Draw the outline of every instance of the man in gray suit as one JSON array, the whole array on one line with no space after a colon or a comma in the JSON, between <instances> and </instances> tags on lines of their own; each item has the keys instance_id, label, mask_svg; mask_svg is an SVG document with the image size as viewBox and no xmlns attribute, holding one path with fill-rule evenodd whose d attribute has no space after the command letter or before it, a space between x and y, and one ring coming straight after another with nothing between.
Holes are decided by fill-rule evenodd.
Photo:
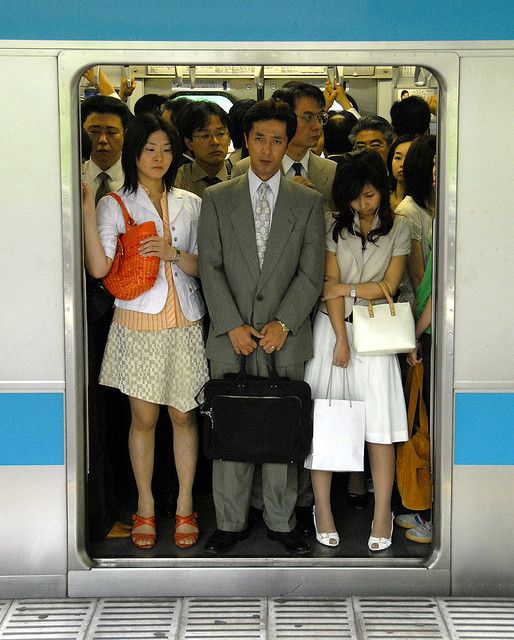
<instances>
[{"instance_id":1,"label":"man in gray suit","mask_svg":"<svg viewBox=\"0 0 514 640\"><path fill-rule=\"evenodd\" d=\"M269 373L269 355L275 350L278 374L295 379L303 379L304 362L312 357L313 349L309 313L320 295L324 270L324 225L322 196L315 191L283 178L280 172L283 155L296 130L296 115L286 103L261 100L249 110L244 119L245 138L249 152L250 168L244 175L208 188L204 192L198 234L200 273L211 320L207 348L212 378L221 378L226 373L239 371L241 354L247 356L247 372L266 377ZM254 465L242 462L214 461L213 466L213 490L218 528L208 541L205 550L216 553L227 551L247 535L249 505ZM290 554L301 555L310 552L310 545L296 532L294 509L297 493L297 464L262 464L264 518L270 539L278 541Z\"/></svg>"},{"instance_id":2,"label":"man in gray suit","mask_svg":"<svg viewBox=\"0 0 514 640\"><path fill-rule=\"evenodd\" d=\"M278 100L286 102L294 109L297 119L297 129L295 135L288 145L287 151L282 161L282 171L285 176L316 190L323 195L324 210L334 210L334 205L332 197L332 188L337 164L334 161L319 157L312 151L317 145L328 116L324 110L325 100L322 91L316 86L306 83L293 83L292 85L275 91L272 96L272 100ZM245 158L233 166L232 178L247 171L250 164L249 158Z\"/></svg>"}]
</instances>

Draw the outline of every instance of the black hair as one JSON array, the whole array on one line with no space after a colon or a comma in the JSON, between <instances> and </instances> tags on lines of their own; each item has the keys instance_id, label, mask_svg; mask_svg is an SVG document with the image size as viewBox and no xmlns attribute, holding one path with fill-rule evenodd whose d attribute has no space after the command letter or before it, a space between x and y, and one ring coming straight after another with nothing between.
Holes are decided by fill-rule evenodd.
<instances>
[{"instance_id":1,"label":"black hair","mask_svg":"<svg viewBox=\"0 0 514 640\"><path fill-rule=\"evenodd\" d=\"M136 116L142 113L152 113L156 115L161 115L161 105L165 103L167 98L163 95L152 93L150 94L146 94L142 96L138 99L134 105L134 112Z\"/></svg>"},{"instance_id":2,"label":"black hair","mask_svg":"<svg viewBox=\"0 0 514 640\"><path fill-rule=\"evenodd\" d=\"M323 129L324 135L324 152L325 156L344 153L352 150L352 145L348 138L350 132L358 120L353 114L347 111L341 112L334 112L329 119Z\"/></svg>"},{"instance_id":3,"label":"black hair","mask_svg":"<svg viewBox=\"0 0 514 640\"><path fill-rule=\"evenodd\" d=\"M418 96L410 96L402 100L394 102L390 110L391 120L394 131L397 136L408 134L413 135L423 135L428 131L430 123L430 109L427 102Z\"/></svg>"},{"instance_id":4,"label":"black hair","mask_svg":"<svg viewBox=\"0 0 514 640\"><path fill-rule=\"evenodd\" d=\"M180 113L186 106L192 102L188 97L182 97L174 98L171 95L161 106L161 113L164 113L166 111L170 111L170 119L173 124L178 128L178 118Z\"/></svg>"},{"instance_id":5,"label":"black hair","mask_svg":"<svg viewBox=\"0 0 514 640\"><path fill-rule=\"evenodd\" d=\"M390 124L386 119L376 115L374 116L366 116L360 119L350 132L349 138L353 146L354 145L356 136L362 131L369 130L375 130L380 131L386 140L387 144L390 145L393 141L393 130Z\"/></svg>"},{"instance_id":6,"label":"black hair","mask_svg":"<svg viewBox=\"0 0 514 640\"><path fill-rule=\"evenodd\" d=\"M397 185L397 181L393 175L392 166L392 161L397 148L401 144L408 142L411 142L416 138L412 135L402 135L394 140L394 141L389 148L387 158L386 165L389 176L390 187L391 191L395 191Z\"/></svg>"},{"instance_id":7,"label":"black hair","mask_svg":"<svg viewBox=\"0 0 514 640\"><path fill-rule=\"evenodd\" d=\"M174 183L180 162L180 142L176 130L160 116L150 113L143 113L134 117L126 131L122 149L121 162L125 177L124 188L130 192L136 192L138 184L138 178L137 161L140 157L144 147L152 133L162 131L167 135L171 143L173 160L163 179L167 192L171 189Z\"/></svg>"},{"instance_id":8,"label":"black hair","mask_svg":"<svg viewBox=\"0 0 514 640\"><path fill-rule=\"evenodd\" d=\"M229 129L233 145L235 149L240 149L244 147L245 143L243 125L243 118L245 114L256 102L256 100L249 98L239 100L233 104L229 111Z\"/></svg>"},{"instance_id":9,"label":"black hair","mask_svg":"<svg viewBox=\"0 0 514 640\"><path fill-rule=\"evenodd\" d=\"M319 108L324 110L325 106L325 101L323 93L321 89L312 84L295 81L290 81L281 88L278 89L272 94L271 99L276 101L279 100L287 103L294 109L297 104L299 99L303 97L309 97L315 100Z\"/></svg>"},{"instance_id":10,"label":"black hair","mask_svg":"<svg viewBox=\"0 0 514 640\"><path fill-rule=\"evenodd\" d=\"M384 163L378 154L368 149L357 153L347 154L338 162L332 192L332 196L338 212L333 215L335 221L332 231L332 237L336 243L343 229L354 235L361 235L354 228L354 211L349 204L358 197L366 184L370 184L380 193L381 199L378 211L379 225L368 233L367 239L375 244L378 238L389 233L393 225L393 216L389 204L389 189L387 173Z\"/></svg>"},{"instance_id":11,"label":"black hair","mask_svg":"<svg viewBox=\"0 0 514 640\"><path fill-rule=\"evenodd\" d=\"M296 115L290 105L282 101L276 101L272 99L270 100L261 100L251 107L246 113L243 118L243 129L246 136L248 136L255 122L270 120L275 120L286 123L286 136L289 143L296 133L297 123Z\"/></svg>"},{"instance_id":12,"label":"black hair","mask_svg":"<svg viewBox=\"0 0 514 640\"><path fill-rule=\"evenodd\" d=\"M229 128L229 120L227 112L216 103L203 100L201 101L190 101L181 111L178 117L178 129L183 139L191 140L195 131L203 129L207 126L209 117L216 116L220 119L222 126Z\"/></svg>"},{"instance_id":13,"label":"black hair","mask_svg":"<svg viewBox=\"0 0 514 640\"><path fill-rule=\"evenodd\" d=\"M121 121L123 129L125 130L133 116L127 105L122 100L108 96L95 95L83 101L81 105L81 121L83 126L87 118L91 113L110 114L118 116Z\"/></svg>"},{"instance_id":14,"label":"black hair","mask_svg":"<svg viewBox=\"0 0 514 640\"><path fill-rule=\"evenodd\" d=\"M409 149L404 161L403 169L405 185L405 195L411 196L418 205L423 208L427 208L433 193L433 160L436 153L436 135L427 134L416 138Z\"/></svg>"}]
</instances>

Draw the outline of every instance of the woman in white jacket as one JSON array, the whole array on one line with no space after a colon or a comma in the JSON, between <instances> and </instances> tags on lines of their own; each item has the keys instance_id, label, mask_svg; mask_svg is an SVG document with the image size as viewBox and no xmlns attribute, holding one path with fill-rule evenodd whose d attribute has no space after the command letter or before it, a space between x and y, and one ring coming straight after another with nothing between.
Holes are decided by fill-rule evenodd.
<instances>
[{"instance_id":1,"label":"woman in white jacket","mask_svg":"<svg viewBox=\"0 0 514 640\"><path fill-rule=\"evenodd\" d=\"M154 501L151 487L153 470L155 431L160 405L167 405L173 426L173 447L179 485L174 539L177 546L184 548L195 545L199 535L197 516L193 509L192 488L196 467L198 436L194 411L196 404L195 397L208 377L201 327L205 306L198 284L197 227L201 200L193 194L173 188L179 157L178 135L161 117L142 113L133 119L126 131L122 153L122 165L125 176L124 186L118 193L137 224L149 220L155 221L157 235L141 241L140 254L160 257L159 273L152 288L132 300L115 300L115 310L104 355L100 377L101 384L118 388L129 397L131 416L129 451L138 492L138 508L134 515L131 536L134 546L150 550L156 543ZM84 223L86 266L92 277L102 278L109 272L115 255L118 236L126 231L120 205L109 194L100 200L96 212L91 191L84 186Z\"/></svg>"}]
</instances>

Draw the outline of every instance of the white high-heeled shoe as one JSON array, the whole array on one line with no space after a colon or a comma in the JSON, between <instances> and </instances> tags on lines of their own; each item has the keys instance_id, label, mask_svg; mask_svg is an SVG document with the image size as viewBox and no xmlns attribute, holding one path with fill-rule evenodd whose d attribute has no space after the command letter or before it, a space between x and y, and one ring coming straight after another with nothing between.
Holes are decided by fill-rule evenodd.
<instances>
[{"instance_id":1,"label":"white high-heeled shoe","mask_svg":"<svg viewBox=\"0 0 514 640\"><path fill-rule=\"evenodd\" d=\"M370 551L375 552L381 551L385 550L390 547L392 543L392 539L394 522L394 515L395 514L391 513L391 530L389 538L383 537L377 537L370 535L368 542L368 547ZM373 528L374 520L371 526L371 531Z\"/></svg>"},{"instance_id":2,"label":"white high-heeled shoe","mask_svg":"<svg viewBox=\"0 0 514 640\"><path fill-rule=\"evenodd\" d=\"M328 533L324 532L319 532L317 526L315 510L315 506L313 506L313 516L316 538L319 543L326 546L333 547L339 545L340 541L339 536L337 532L332 532ZM335 542L331 542L332 539Z\"/></svg>"}]
</instances>

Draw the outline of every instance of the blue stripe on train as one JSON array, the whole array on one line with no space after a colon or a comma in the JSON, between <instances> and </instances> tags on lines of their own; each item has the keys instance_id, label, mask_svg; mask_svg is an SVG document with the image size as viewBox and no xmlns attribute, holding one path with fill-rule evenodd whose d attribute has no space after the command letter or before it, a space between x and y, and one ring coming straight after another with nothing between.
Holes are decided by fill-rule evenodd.
<instances>
[{"instance_id":1,"label":"blue stripe on train","mask_svg":"<svg viewBox=\"0 0 514 640\"><path fill-rule=\"evenodd\" d=\"M140 0L125 0L121 3L110 0L68 0L64 3L53 0L33 0L27 3L16 0L2 0L0 16L0 39L45 40L208 41L357 41L508 40L514 38L513 0L433 0L429 3L414 3L410 0L383 1L379 0L253 0L239 4L231 0L218 0L214 2L172 2L156 0L143 11Z\"/></svg>"},{"instance_id":2,"label":"blue stripe on train","mask_svg":"<svg viewBox=\"0 0 514 640\"><path fill-rule=\"evenodd\" d=\"M64 465L64 393L0 393L0 466L37 465Z\"/></svg>"},{"instance_id":3,"label":"blue stripe on train","mask_svg":"<svg viewBox=\"0 0 514 640\"><path fill-rule=\"evenodd\" d=\"M455 441L454 458L455 464L464 465L514 465L514 393L472 393L458 392L455 397Z\"/></svg>"}]
</instances>

